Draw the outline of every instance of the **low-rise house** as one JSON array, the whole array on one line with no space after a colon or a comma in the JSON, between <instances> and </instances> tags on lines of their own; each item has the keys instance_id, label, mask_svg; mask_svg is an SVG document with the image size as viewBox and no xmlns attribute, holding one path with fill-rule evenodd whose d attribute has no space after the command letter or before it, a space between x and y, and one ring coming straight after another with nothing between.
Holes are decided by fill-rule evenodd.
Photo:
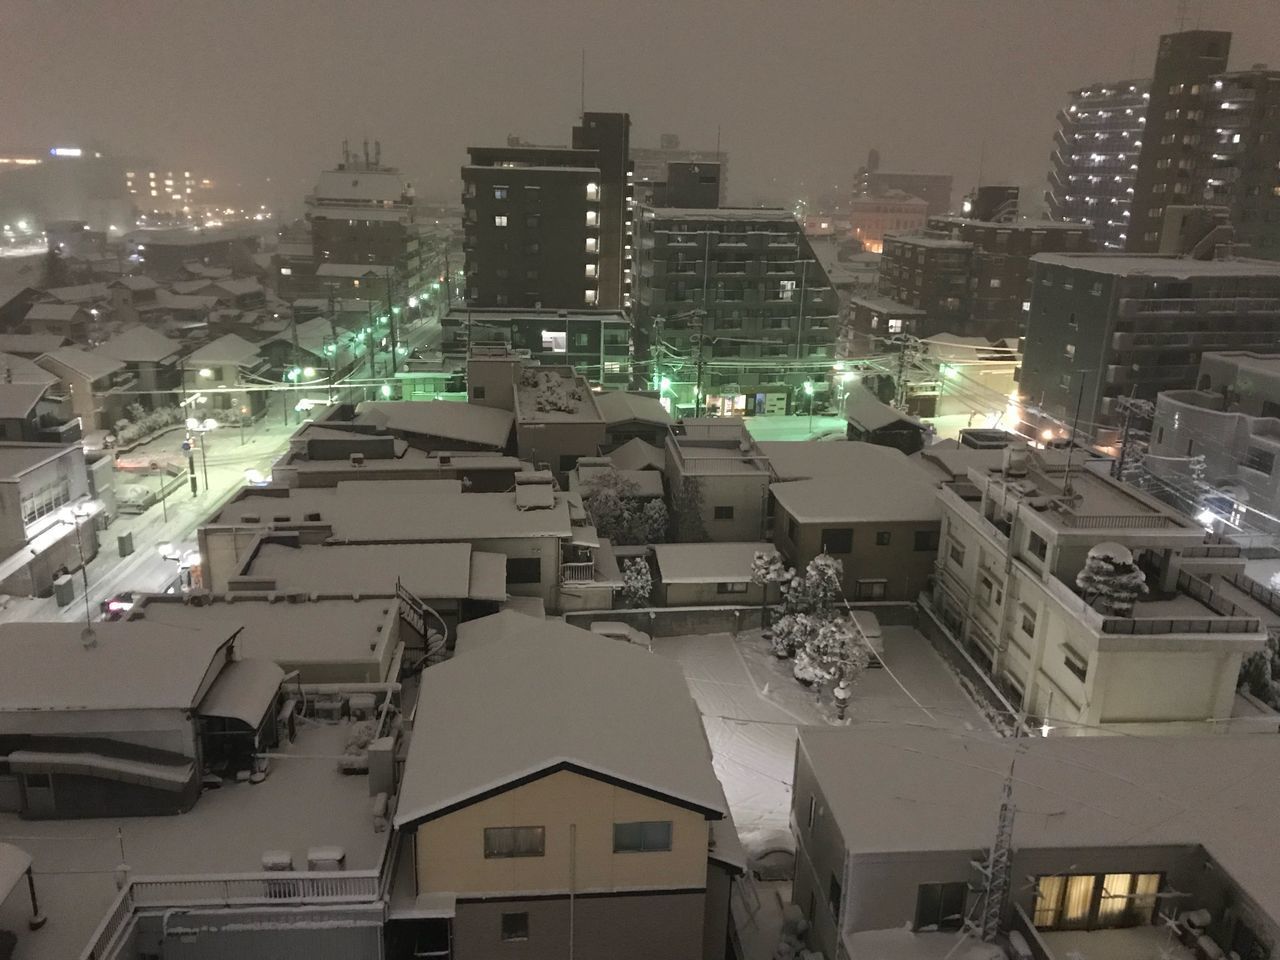
<instances>
[{"instance_id":1,"label":"low-rise house","mask_svg":"<svg viewBox=\"0 0 1280 960\"><path fill-rule=\"evenodd\" d=\"M932 573L938 547L941 512L935 484L918 465L899 450L870 443L800 441L759 444L778 482L771 484L773 542L789 563L800 569L824 552L841 561L844 596L851 601L912 601L921 593Z\"/></svg>"},{"instance_id":2,"label":"low-rise house","mask_svg":"<svg viewBox=\"0 0 1280 960\"><path fill-rule=\"evenodd\" d=\"M760 604L766 602L766 586L753 582L752 565L757 553L770 554L774 545L767 542L726 542L717 543L657 544L653 546L663 604L669 606L728 605ZM767 602L778 602L779 589L776 584L768 584Z\"/></svg>"},{"instance_id":3,"label":"low-rise house","mask_svg":"<svg viewBox=\"0 0 1280 960\"><path fill-rule=\"evenodd\" d=\"M605 421L596 403L595 395L586 380L569 367L523 366L515 383L513 408L518 454L520 458L552 471L563 485L580 457L596 456L605 440Z\"/></svg>"},{"instance_id":4,"label":"low-rise house","mask_svg":"<svg viewBox=\"0 0 1280 960\"><path fill-rule=\"evenodd\" d=\"M985 922L986 890L1006 887L993 919L1001 940L1015 932L1039 960L1067 960L1072 957L1133 958L1273 957L1280 940L1280 866L1253 826L1271 810L1280 769L1280 742L1274 737L1061 737L1004 739L914 726L856 725L848 730L800 729L791 808L797 851L792 898L810 922L809 946L831 957L958 957ZM981 873L997 843L1009 859L985 877ZM1008 809L1007 829L998 828Z\"/></svg>"},{"instance_id":5,"label":"low-rise house","mask_svg":"<svg viewBox=\"0 0 1280 960\"><path fill-rule=\"evenodd\" d=\"M628 497L636 499L661 499L664 494L662 473L655 470L630 470L617 468L609 457L581 457L568 476L568 489L588 497L594 487L602 482L608 483L617 480L628 492Z\"/></svg>"},{"instance_id":6,"label":"low-rise house","mask_svg":"<svg viewBox=\"0 0 1280 960\"><path fill-rule=\"evenodd\" d=\"M472 404L441 400L423 401L364 401L352 408L348 405L336 405L320 422L325 425L340 425L344 423L390 435L407 442L411 447L430 453L438 451L484 451L494 453L507 453L511 442L513 416L509 412Z\"/></svg>"},{"instance_id":7,"label":"low-rise house","mask_svg":"<svg viewBox=\"0 0 1280 960\"><path fill-rule=\"evenodd\" d=\"M596 403L605 421L606 427L605 449L611 451L636 438L655 446L662 446L673 421L668 411L657 398L642 394L623 391L606 391L596 395Z\"/></svg>"},{"instance_id":8,"label":"low-rise house","mask_svg":"<svg viewBox=\"0 0 1280 960\"><path fill-rule=\"evenodd\" d=\"M21 325L28 333L58 337L85 344L90 338L90 329L96 319L87 307L73 303L38 302L31 305L24 317Z\"/></svg>"},{"instance_id":9,"label":"low-rise house","mask_svg":"<svg viewBox=\"0 0 1280 960\"><path fill-rule=\"evenodd\" d=\"M99 345L94 352L123 363L128 373L136 379L134 402L140 403L148 409L173 405L181 386L180 361L183 347L180 343L148 327L137 324ZM130 278L137 280L150 278Z\"/></svg>"},{"instance_id":10,"label":"low-rise house","mask_svg":"<svg viewBox=\"0 0 1280 960\"><path fill-rule=\"evenodd\" d=\"M135 324L141 322L143 318L159 309L158 298L159 286L154 279L144 276L122 276L106 284L111 298L112 317L128 324Z\"/></svg>"},{"instance_id":11,"label":"low-rise house","mask_svg":"<svg viewBox=\"0 0 1280 960\"><path fill-rule=\"evenodd\" d=\"M68 338L54 334L34 334L2 333L0 337L0 352L5 354L33 360L39 356L71 344Z\"/></svg>"},{"instance_id":12,"label":"low-rise house","mask_svg":"<svg viewBox=\"0 0 1280 960\"><path fill-rule=\"evenodd\" d=\"M79 438L80 430L71 407L69 394L60 384L57 376L26 358L0 353L0 441L71 442Z\"/></svg>"},{"instance_id":13,"label":"low-rise house","mask_svg":"<svg viewBox=\"0 0 1280 960\"><path fill-rule=\"evenodd\" d=\"M315 276L318 282L336 298L370 301L381 304L386 304L388 281L399 271L396 266L384 264L350 264L326 262L316 267Z\"/></svg>"},{"instance_id":14,"label":"low-rise house","mask_svg":"<svg viewBox=\"0 0 1280 960\"><path fill-rule=\"evenodd\" d=\"M95 518L102 510L102 503L94 498L82 446L47 443L5 443L0 443L0 592L13 596L48 596L60 569L78 570L81 556L90 561L98 552Z\"/></svg>"},{"instance_id":15,"label":"low-rise house","mask_svg":"<svg viewBox=\"0 0 1280 960\"><path fill-rule=\"evenodd\" d=\"M665 453L662 445L656 446L636 437L613 450L607 456L619 470L650 470L662 472L665 468Z\"/></svg>"},{"instance_id":16,"label":"low-rise house","mask_svg":"<svg viewBox=\"0 0 1280 960\"><path fill-rule=\"evenodd\" d=\"M551 622L528 620L531 635L501 639L469 636L454 658L425 671L394 825L406 839L402 859L413 865L393 886L388 914L388 945L436 942L453 959L489 958L514 949L532 956L586 956L679 960L722 960L728 949L728 906L733 878L745 865L698 713L678 665L634 647Z\"/></svg>"},{"instance_id":17,"label":"low-rise house","mask_svg":"<svg viewBox=\"0 0 1280 960\"><path fill-rule=\"evenodd\" d=\"M182 369L184 395L190 396L206 391L208 407L217 410L239 408L245 413L257 415L266 409L266 397L262 391L245 391L246 378L255 376L265 370L267 361L260 355L259 347L234 334L226 334L202 346L186 357Z\"/></svg>"},{"instance_id":18,"label":"low-rise house","mask_svg":"<svg viewBox=\"0 0 1280 960\"><path fill-rule=\"evenodd\" d=\"M204 582L213 593L226 592L231 577L237 576L261 531L296 531L304 544L336 540L355 544L468 542L474 550L506 556L506 590L513 595L540 598L548 610L611 608L613 590L622 584L610 543L589 526L579 496L556 491L549 473L518 473L514 490L498 493L463 493L460 481L431 480L362 482L346 481L329 488L269 488L245 490L199 531Z\"/></svg>"},{"instance_id":19,"label":"low-rise house","mask_svg":"<svg viewBox=\"0 0 1280 960\"><path fill-rule=\"evenodd\" d=\"M180 813L195 804L205 772L246 770L253 754L277 744L276 707L283 671L269 662L237 659L235 628L197 632L152 625L104 623L88 628L72 623L27 622L0 624L0 654L6 666L0 673L0 750L4 755L3 793L23 817L43 820Z\"/></svg>"},{"instance_id":20,"label":"low-rise house","mask_svg":"<svg viewBox=\"0 0 1280 960\"><path fill-rule=\"evenodd\" d=\"M405 639L401 634L399 609L387 599L395 594L395 585L371 595L359 595L355 586L344 595L335 589L320 588L313 594L297 584L290 590L286 582L267 587L273 576L250 578L259 581L244 589L233 582L233 591L223 595L199 595L199 602L175 595L146 595L136 602L124 622L154 628L161 625L189 636L205 633L236 633L236 647L241 657L272 662L304 684L358 684L396 681ZM324 575L320 572L312 582L319 584Z\"/></svg>"},{"instance_id":21,"label":"low-rise house","mask_svg":"<svg viewBox=\"0 0 1280 960\"><path fill-rule=\"evenodd\" d=\"M915 453L924 446L926 429L919 421L881 402L865 387L855 383L845 396L844 413L847 424L847 439L894 447L907 454Z\"/></svg>"},{"instance_id":22,"label":"low-rise house","mask_svg":"<svg viewBox=\"0 0 1280 960\"><path fill-rule=\"evenodd\" d=\"M1244 562L1237 547L1208 542L1203 527L1152 498L1098 473L1010 449L1001 468L969 470L967 481L942 488L943 523L932 600L933 609L973 659L1003 691L1015 709L1083 734L1094 732L1156 733L1225 731L1232 716L1242 658L1262 648L1267 637L1258 613L1235 586L1222 582L1243 572ZM1145 580L1146 590L1128 610L1111 611L1077 583L1091 549L1106 544L1110 553L1128 550Z\"/></svg>"},{"instance_id":23,"label":"low-rise house","mask_svg":"<svg viewBox=\"0 0 1280 960\"><path fill-rule=\"evenodd\" d=\"M709 540L717 541L758 541L765 535L770 474L767 459L754 444L741 418L683 418L673 424L665 441L665 470L673 511L678 521L683 512L695 517Z\"/></svg>"},{"instance_id":24,"label":"low-rise house","mask_svg":"<svg viewBox=\"0 0 1280 960\"><path fill-rule=\"evenodd\" d=\"M126 409L136 398L137 379L130 374L123 362L102 354L75 347L63 347L40 357L34 362L56 376L69 398L72 413L80 418L86 430L111 429L123 416Z\"/></svg>"}]
</instances>

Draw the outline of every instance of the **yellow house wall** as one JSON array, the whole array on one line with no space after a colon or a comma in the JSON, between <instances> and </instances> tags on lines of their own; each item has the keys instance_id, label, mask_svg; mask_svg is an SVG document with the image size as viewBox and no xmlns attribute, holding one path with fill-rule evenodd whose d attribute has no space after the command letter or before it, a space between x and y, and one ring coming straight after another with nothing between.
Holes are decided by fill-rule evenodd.
<instances>
[{"instance_id":1,"label":"yellow house wall","mask_svg":"<svg viewBox=\"0 0 1280 960\"><path fill-rule=\"evenodd\" d=\"M703 888L706 881L709 824L701 814L570 771L559 771L420 825L415 833L419 892L451 892L461 895L568 892L571 878L570 825L576 823L576 892L646 889ZM485 859L483 841L485 827L544 826L546 851L542 857ZM669 852L613 853L613 823L618 822L672 820L672 848Z\"/></svg>"}]
</instances>

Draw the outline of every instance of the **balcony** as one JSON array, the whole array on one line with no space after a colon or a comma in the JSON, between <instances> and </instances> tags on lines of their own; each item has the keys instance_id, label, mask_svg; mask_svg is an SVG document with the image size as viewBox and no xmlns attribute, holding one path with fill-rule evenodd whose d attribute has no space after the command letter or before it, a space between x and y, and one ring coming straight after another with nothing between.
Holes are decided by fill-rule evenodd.
<instances>
[{"instance_id":1,"label":"balcony","mask_svg":"<svg viewBox=\"0 0 1280 960\"><path fill-rule=\"evenodd\" d=\"M560 579L561 584L584 584L593 582L595 577L595 565L593 561L561 562Z\"/></svg>"},{"instance_id":2,"label":"balcony","mask_svg":"<svg viewBox=\"0 0 1280 960\"><path fill-rule=\"evenodd\" d=\"M1280 312L1280 298L1122 298L1119 302L1118 314L1122 317L1132 317L1142 315L1176 315L1195 314L1208 316L1219 315L1268 314Z\"/></svg>"}]
</instances>

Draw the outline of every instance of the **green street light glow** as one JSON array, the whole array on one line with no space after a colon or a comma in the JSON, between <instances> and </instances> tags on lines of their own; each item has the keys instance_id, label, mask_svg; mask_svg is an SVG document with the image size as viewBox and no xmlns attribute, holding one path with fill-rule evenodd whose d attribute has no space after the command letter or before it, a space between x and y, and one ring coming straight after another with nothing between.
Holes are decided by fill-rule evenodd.
<instances>
[{"instance_id":1,"label":"green street light glow","mask_svg":"<svg viewBox=\"0 0 1280 960\"><path fill-rule=\"evenodd\" d=\"M380 392L383 397L391 397L391 386L388 384L383 384L380 388Z\"/></svg>"},{"instance_id":2,"label":"green street light glow","mask_svg":"<svg viewBox=\"0 0 1280 960\"><path fill-rule=\"evenodd\" d=\"M814 394L814 385L812 381L805 381L803 385L803 389L805 394L811 396Z\"/></svg>"},{"instance_id":3,"label":"green street light glow","mask_svg":"<svg viewBox=\"0 0 1280 960\"><path fill-rule=\"evenodd\" d=\"M660 390L664 393L671 390L672 386L671 378L663 376L660 381Z\"/></svg>"},{"instance_id":4,"label":"green street light glow","mask_svg":"<svg viewBox=\"0 0 1280 960\"><path fill-rule=\"evenodd\" d=\"M309 378L313 378L316 373L315 369L309 366L304 368L302 372L305 377Z\"/></svg>"}]
</instances>

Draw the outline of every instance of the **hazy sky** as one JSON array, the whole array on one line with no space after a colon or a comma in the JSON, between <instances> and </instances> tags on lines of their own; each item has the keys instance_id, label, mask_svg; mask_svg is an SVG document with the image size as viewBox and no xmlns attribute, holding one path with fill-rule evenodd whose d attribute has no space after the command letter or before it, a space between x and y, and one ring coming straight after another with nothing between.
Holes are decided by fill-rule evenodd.
<instances>
[{"instance_id":1,"label":"hazy sky","mask_svg":"<svg viewBox=\"0 0 1280 960\"><path fill-rule=\"evenodd\" d=\"M847 181L873 145L880 149L884 168L951 171L960 191L975 183L985 138L984 178L1042 190L1056 113L1068 89L1090 82L1148 75L1159 34L1177 29L1176 0L551 0L0 0L0 149L101 140L117 152L161 158L300 204L318 169L336 161L342 137L381 139L384 158L408 172L423 195L454 197L467 144L501 144L509 132L543 143L565 142L578 111L580 50L587 49L586 108L631 112L633 143L647 145L669 130L689 146L714 146L717 128L730 156L732 201L787 200ZM1280 57L1280 0L1189 0L1187 26L1233 30L1232 68Z\"/></svg>"}]
</instances>

